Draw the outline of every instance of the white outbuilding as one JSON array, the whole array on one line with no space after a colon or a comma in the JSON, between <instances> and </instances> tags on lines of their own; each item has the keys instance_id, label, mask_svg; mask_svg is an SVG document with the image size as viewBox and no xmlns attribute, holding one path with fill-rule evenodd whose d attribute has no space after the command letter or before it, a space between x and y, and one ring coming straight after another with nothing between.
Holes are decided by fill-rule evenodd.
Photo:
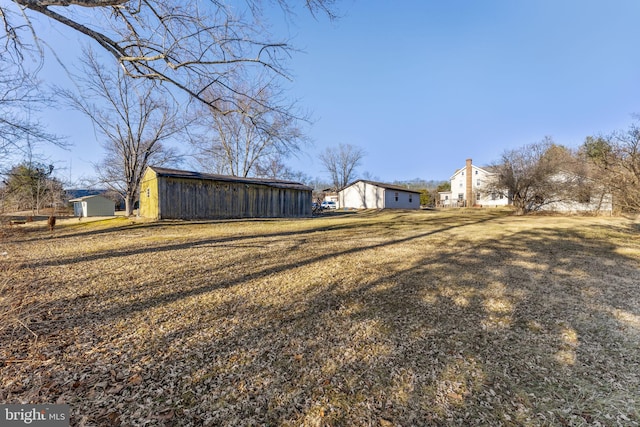
<instances>
[{"instance_id":1,"label":"white outbuilding","mask_svg":"<svg viewBox=\"0 0 640 427\"><path fill-rule=\"evenodd\" d=\"M420 209L420 192L411 190L401 186L365 180L359 180L338 191L338 202L339 208L366 209Z\"/></svg>"},{"instance_id":2,"label":"white outbuilding","mask_svg":"<svg viewBox=\"0 0 640 427\"><path fill-rule=\"evenodd\" d=\"M112 200L100 195L91 195L69 200L73 203L74 209L74 216L81 217L106 216L115 216L115 202Z\"/></svg>"}]
</instances>

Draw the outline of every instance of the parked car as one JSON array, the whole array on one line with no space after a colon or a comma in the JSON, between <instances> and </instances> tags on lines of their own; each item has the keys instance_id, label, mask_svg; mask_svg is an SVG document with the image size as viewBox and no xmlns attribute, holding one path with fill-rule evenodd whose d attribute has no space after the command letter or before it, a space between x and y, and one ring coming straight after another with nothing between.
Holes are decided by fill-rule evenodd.
<instances>
[{"instance_id":1,"label":"parked car","mask_svg":"<svg viewBox=\"0 0 640 427\"><path fill-rule=\"evenodd\" d=\"M323 202L322 203L322 208L325 209L337 209L337 203L334 201L325 201Z\"/></svg>"}]
</instances>

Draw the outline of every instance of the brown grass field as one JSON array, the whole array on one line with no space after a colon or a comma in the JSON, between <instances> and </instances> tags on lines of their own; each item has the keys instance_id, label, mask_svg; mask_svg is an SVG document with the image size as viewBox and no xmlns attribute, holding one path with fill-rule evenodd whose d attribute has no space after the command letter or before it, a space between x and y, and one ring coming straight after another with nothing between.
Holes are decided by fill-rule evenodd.
<instances>
[{"instance_id":1,"label":"brown grass field","mask_svg":"<svg viewBox=\"0 0 640 427\"><path fill-rule=\"evenodd\" d=\"M245 220L197 222L142 222L119 218L95 222L61 221L52 234L43 222L0 229L0 403L69 403L74 426L439 426L640 426L640 225L626 218L538 216L516 217L503 210L340 212L304 220Z\"/></svg>"}]
</instances>

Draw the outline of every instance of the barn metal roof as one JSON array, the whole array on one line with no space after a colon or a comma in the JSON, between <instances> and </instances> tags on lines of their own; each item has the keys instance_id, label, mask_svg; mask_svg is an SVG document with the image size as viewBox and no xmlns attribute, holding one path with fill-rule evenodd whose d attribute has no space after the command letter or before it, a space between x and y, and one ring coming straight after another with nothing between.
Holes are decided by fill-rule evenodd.
<instances>
[{"instance_id":1,"label":"barn metal roof","mask_svg":"<svg viewBox=\"0 0 640 427\"><path fill-rule=\"evenodd\" d=\"M257 185L266 185L271 187L295 189L300 190L307 190L311 192L312 188L301 183L293 181L258 178L249 178L233 176L212 174L157 167L150 166L149 168L153 170L157 176L164 177L213 181L218 181L234 183L243 183L248 185L252 184Z\"/></svg>"}]
</instances>

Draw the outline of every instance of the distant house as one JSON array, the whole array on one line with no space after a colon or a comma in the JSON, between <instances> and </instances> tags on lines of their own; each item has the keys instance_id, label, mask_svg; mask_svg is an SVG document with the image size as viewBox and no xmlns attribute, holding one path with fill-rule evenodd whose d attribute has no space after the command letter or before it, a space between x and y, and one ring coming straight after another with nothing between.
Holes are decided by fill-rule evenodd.
<instances>
[{"instance_id":1,"label":"distant house","mask_svg":"<svg viewBox=\"0 0 640 427\"><path fill-rule=\"evenodd\" d=\"M567 194L562 197L559 196L540 206L539 210L544 211L570 213L593 213L609 215L613 214L613 198L611 193L592 180L587 178L582 178L573 174L565 172L561 172L553 175L553 181L561 183L567 183L580 181L584 184L580 191L575 194Z\"/></svg>"},{"instance_id":2,"label":"distant house","mask_svg":"<svg viewBox=\"0 0 640 427\"><path fill-rule=\"evenodd\" d=\"M451 177L451 191L439 192L438 206L443 207L494 207L511 205L512 201L508 192L498 193L485 190L487 183L493 178L494 174L489 167L482 168L473 165L471 159L467 159L465 167L457 170ZM535 210L568 213L583 213L588 212L602 214L612 214L612 196L604 190L593 183L588 194L556 194L549 197L548 201L541 205ZM555 183L566 183L566 188L579 177L562 172L554 175Z\"/></svg>"},{"instance_id":3,"label":"distant house","mask_svg":"<svg viewBox=\"0 0 640 427\"><path fill-rule=\"evenodd\" d=\"M124 200L122 196L118 193L112 190L104 189L65 189L65 200L68 202L73 199L78 199L87 196L100 195L115 201L115 206L116 210L122 209L124 205Z\"/></svg>"},{"instance_id":4,"label":"distant house","mask_svg":"<svg viewBox=\"0 0 640 427\"><path fill-rule=\"evenodd\" d=\"M74 211L74 216L81 217L110 216L115 216L115 202L112 200L100 195L89 195L69 200L70 203L73 203Z\"/></svg>"},{"instance_id":5,"label":"distant house","mask_svg":"<svg viewBox=\"0 0 640 427\"><path fill-rule=\"evenodd\" d=\"M439 198L438 205L442 207L464 207L481 206L490 207L505 206L509 204L508 194L483 191L483 184L490 180L493 174L489 168L482 168L472 164L472 159L467 159L465 167L459 169L450 177L451 187L451 191L439 192Z\"/></svg>"},{"instance_id":6,"label":"distant house","mask_svg":"<svg viewBox=\"0 0 640 427\"><path fill-rule=\"evenodd\" d=\"M324 195L323 201L326 202L334 202L338 203L338 194L334 189L329 188L321 190L323 195Z\"/></svg>"},{"instance_id":7,"label":"distant house","mask_svg":"<svg viewBox=\"0 0 640 427\"><path fill-rule=\"evenodd\" d=\"M339 208L368 209L420 209L420 192L407 189L401 186L394 185L365 180L359 180L338 191L338 202Z\"/></svg>"},{"instance_id":8,"label":"distant house","mask_svg":"<svg viewBox=\"0 0 640 427\"><path fill-rule=\"evenodd\" d=\"M601 215L611 215L613 212L612 195L609 193L600 193L581 200L572 200L554 201L540 207L539 211L570 213L577 214L584 213L591 213Z\"/></svg>"},{"instance_id":9,"label":"distant house","mask_svg":"<svg viewBox=\"0 0 640 427\"><path fill-rule=\"evenodd\" d=\"M139 210L140 216L157 219L187 219L260 218L287 217L291 218L310 217L312 210L312 188L297 182L269 179L236 177L154 167L147 167L141 183Z\"/></svg>"}]
</instances>

